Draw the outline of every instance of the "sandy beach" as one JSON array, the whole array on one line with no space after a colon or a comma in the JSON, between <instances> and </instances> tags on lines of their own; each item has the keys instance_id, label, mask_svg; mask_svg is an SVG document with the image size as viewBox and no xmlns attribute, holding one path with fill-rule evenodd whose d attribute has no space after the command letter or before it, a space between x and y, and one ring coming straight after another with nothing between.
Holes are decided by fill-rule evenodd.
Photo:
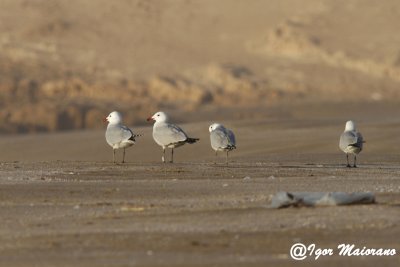
<instances>
[{"instance_id":1,"label":"sandy beach","mask_svg":"<svg viewBox=\"0 0 400 267\"><path fill-rule=\"evenodd\" d=\"M400 119L398 115L400 111L400 2L396 0L182 0L166 1L148 0L92 1L0 0L0 266L182 266L400 266ZM372 192L377 203L350 206L270 208L271 198L279 191L294 192ZM152 125L145 120L161 109L191 137L200 138L198 143L177 148L174 155L175 164L161 163L162 149L152 140ZM135 145L126 150L126 164L112 164L112 148L106 143L104 118L115 109L123 115L123 123L141 136ZM358 168L346 168L346 156L339 148L339 138L348 120L354 120L366 142L358 158ZM222 152L216 159L210 145L208 128L216 121L233 130L237 140L237 149L231 152L228 166ZM339 244L349 244L360 250L381 249L397 250L395 256L340 256L338 249ZM296 242L312 248L303 261L294 260L289 252ZM324 255L315 260L315 253L332 251L331 255ZM121 161L123 151L117 151L117 160Z\"/></svg>"},{"instance_id":2,"label":"sandy beach","mask_svg":"<svg viewBox=\"0 0 400 267\"><path fill-rule=\"evenodd\" d=\"M259 266L274 265L285 266L300 265L309 266L349 264L356 266L396 266L400 263L398 255L390 257L345 257L336 255L297 262L290 258L289 249L294 243L315 244L319 248L335 248L342 243L349 243L361 248L393 248L399 251L400 193L400 157L397 152L399 124L398 118L385 116L393 112L395 106L372 106L359 117L359 126L367 142L359 158L359 168L345 168L345 157L337 147L338 138L344 126L339 113L329 113L328 105L322 118L318 108L298 107L296 114L303 118L268 118L256 121L245 120L232 122L231 126L237 134L238 149L232 152L231 162L226 167L222 154L214 164L214 155L209 145L207 123L182 124L183 128L201 139L198 144L184 146L176 150L176 164L161 164L161 149L151 140L151 127L140 127L136 130L145 134L134 147L127 150L127 163L113 165L111 149L105 144L103 131L94 131L7 137L1 139L0 214L1 221L0 264L6 266L80 266ZM368 191L376 194L377 204L334 207L269 209L271 196L279 191L297 192L302 191L325 192L335 191L352 192Z\"/></svg>"}]
</instances>

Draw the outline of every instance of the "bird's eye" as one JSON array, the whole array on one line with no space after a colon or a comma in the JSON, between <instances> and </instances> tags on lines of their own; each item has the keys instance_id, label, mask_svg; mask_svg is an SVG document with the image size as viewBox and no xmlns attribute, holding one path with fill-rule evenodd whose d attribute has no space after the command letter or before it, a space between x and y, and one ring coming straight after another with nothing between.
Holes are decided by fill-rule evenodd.
<instances>
[{"instance_id":1,"label":"bird's eye","mask_svg":"<svg viewBox=\"0 0 400 267\"><path fill-rule=\"evenodd\" d=\"M156 116L161 116L159 114Z\"/></svg>"}]
</instances>

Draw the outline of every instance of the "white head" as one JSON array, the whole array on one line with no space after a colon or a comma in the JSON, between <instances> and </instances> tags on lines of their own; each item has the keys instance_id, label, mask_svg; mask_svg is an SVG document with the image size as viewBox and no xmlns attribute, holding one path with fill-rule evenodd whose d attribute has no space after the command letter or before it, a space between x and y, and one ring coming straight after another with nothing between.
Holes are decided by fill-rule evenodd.
<instances>
[{"instance_id":1,"label":"white head","mask_svg":"<svg viewBox=\"0 0 400 267\"><path fill-rule=\"evenodd\" d=\"M122 122L122 116L119 112L115 111L112 112L103 120L109 122L109 124L118 124Z\"/></svg>"},{"instance_id":2,"label":"white head","mask_svg":"<svg viewBox=\"0 0 400 267\"><path fill-rule=\"evenodd\" d=\"M166 122L168 119L168 117L164 112L160 111L156 113L153 116L148 118L147 121L164 122Z\"/></svg>"},{"instance_id":3,"label":"white head","mask_svg":"<svg viewBox=\"0 0 400 267\"><path fill-rule=\"evenodd\" d=\"M354 131L356 130L356 126L354 122L350 120L346 122L345 131Z\"/></svg>"},{"instance_id":4,"label":"white head","mask_svg":"<svg viewBox=\"0 0 400 267\"><path fill-rule=\"evenodd\" d=\"M217 128L224 127L220 124L218 123L214 123L210 125L209 128L209 132L211 132L217 129Z\"/></svg>"}]
</instances>

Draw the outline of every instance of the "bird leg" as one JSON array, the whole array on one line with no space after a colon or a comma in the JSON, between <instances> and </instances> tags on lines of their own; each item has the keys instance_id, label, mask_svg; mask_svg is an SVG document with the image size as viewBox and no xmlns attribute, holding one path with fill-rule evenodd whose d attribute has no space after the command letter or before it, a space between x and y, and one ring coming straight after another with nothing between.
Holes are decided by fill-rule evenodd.
<instances>
[{"instance_id":1,"label":"bird leg","mask_svg":"<svg viewBox=\"0 0 400 267\"><path fill-rule=\"evenodd\" d=\"M356 155L354 153L354 163L353 167L356 168L357 168L356 163Z\"/></svg>"},{"instance_id":2,"label":"bird leg","mask_svg":"<svg viewBox=\"0 0 400 267\"><path fill-rule=\"evenodd\" d=\"M171 153L171 158L170 163L173 163L174 149L175 148L172 148Z\"/></svg>"},{"instance_id":3,"label":"bird leg","mask_svg":"<svg viewBox=\"0 0 400 267\"><path fill-rule=\"evenodd\" d=\"M351 166L349 163L349 158L348 154L346 154L347 160L347 167L350 168Z\"/></svg>"},{"instance_id":4,"label":"bird leg","mask_svg":"<svg viewBox=\"0 0 400 267\"><path fill-rule=\"evenodd\" d=\"M165 148L163 148L163 151L162 162L165 163Z\"/></svg>"},{"instance_id":5,"label":"bird leg","mask_svg":"<svg viewBox=\"0 0 400 267\"><path fill-rule=\"evenodd\" d=\"M125 147L123 150L123 158L122 163L125 163Z\"/></svg>"},{"instance_id":6,"label":"bird leg","mask_svg":"<svg viewBox=\"0 0 400 267\"><path fill-rule=\"evenodd\" d=\"M113 149L113 163L117 163L115 161L115 149Z\"/></svg>"},{"instance_id":7,"label":"bird leg","mask_svg":"<svg viewBox=\"0 0 400 267\"><path fill-rule=\"evenodd\" d=\"M217 153L218 151L216 149L215 154L215 159L214 164L217 164Z\"/></svg>"},{"instance_id":8,"label":"bird leg","mask_svg":"<svg viewBox=\"0 0 400 267\"><path fill-rule=\"evenodd\" d=\"M226 151L226 165L228 165L228 155L229 151Z\"/></svg>"}]
</instances>

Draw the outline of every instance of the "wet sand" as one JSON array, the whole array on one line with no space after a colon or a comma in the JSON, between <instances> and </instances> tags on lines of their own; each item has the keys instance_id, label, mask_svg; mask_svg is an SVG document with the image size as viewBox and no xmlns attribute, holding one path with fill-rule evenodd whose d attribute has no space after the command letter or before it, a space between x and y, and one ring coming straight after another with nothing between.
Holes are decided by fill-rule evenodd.
<instances>
[{"instance_id":1,"label":"wet sand","mask_svg":"<svg viewBox=\"0 0 400 267\"><path fill-rule=\"evenodd\" d=\"M394 248L400 252L400 219L400 156L398 152L400 120L388 114L395 114L396 106L368 110L355 118L367 141L365 149L359 157L359 168L345 169L345 157L337 147L338 138L344 126L344 111L330 112L328 107L324 112L301 110L288 117L233 121L225 123L235 130L238 138L238 150L232 152L231 162L226 167L222 154L214 165L214 155L209 146L207 127L209 122L199 122L181 125L191 134L201 138L200 143L177 149L175 164L161 164L161 149L152 142L150 127L134 128L145 134L136 146L127 150L127 163L114 165L110 161L113 152L105 143L102 131L77 132L23 136L2 136L0 143L0 266L278 266L318 266L322 264L329 266L347 265L362 266L399 266L400 257L343 257L336 255L298 262L290 259L289 250L294 243L316 244L317 248L335 248L342 243L354 244L360 248ZM272 209L268 208L271 196L279 191L370 191L376 193L377 204L335 207Z\"/></svg>"}]
</instances>

